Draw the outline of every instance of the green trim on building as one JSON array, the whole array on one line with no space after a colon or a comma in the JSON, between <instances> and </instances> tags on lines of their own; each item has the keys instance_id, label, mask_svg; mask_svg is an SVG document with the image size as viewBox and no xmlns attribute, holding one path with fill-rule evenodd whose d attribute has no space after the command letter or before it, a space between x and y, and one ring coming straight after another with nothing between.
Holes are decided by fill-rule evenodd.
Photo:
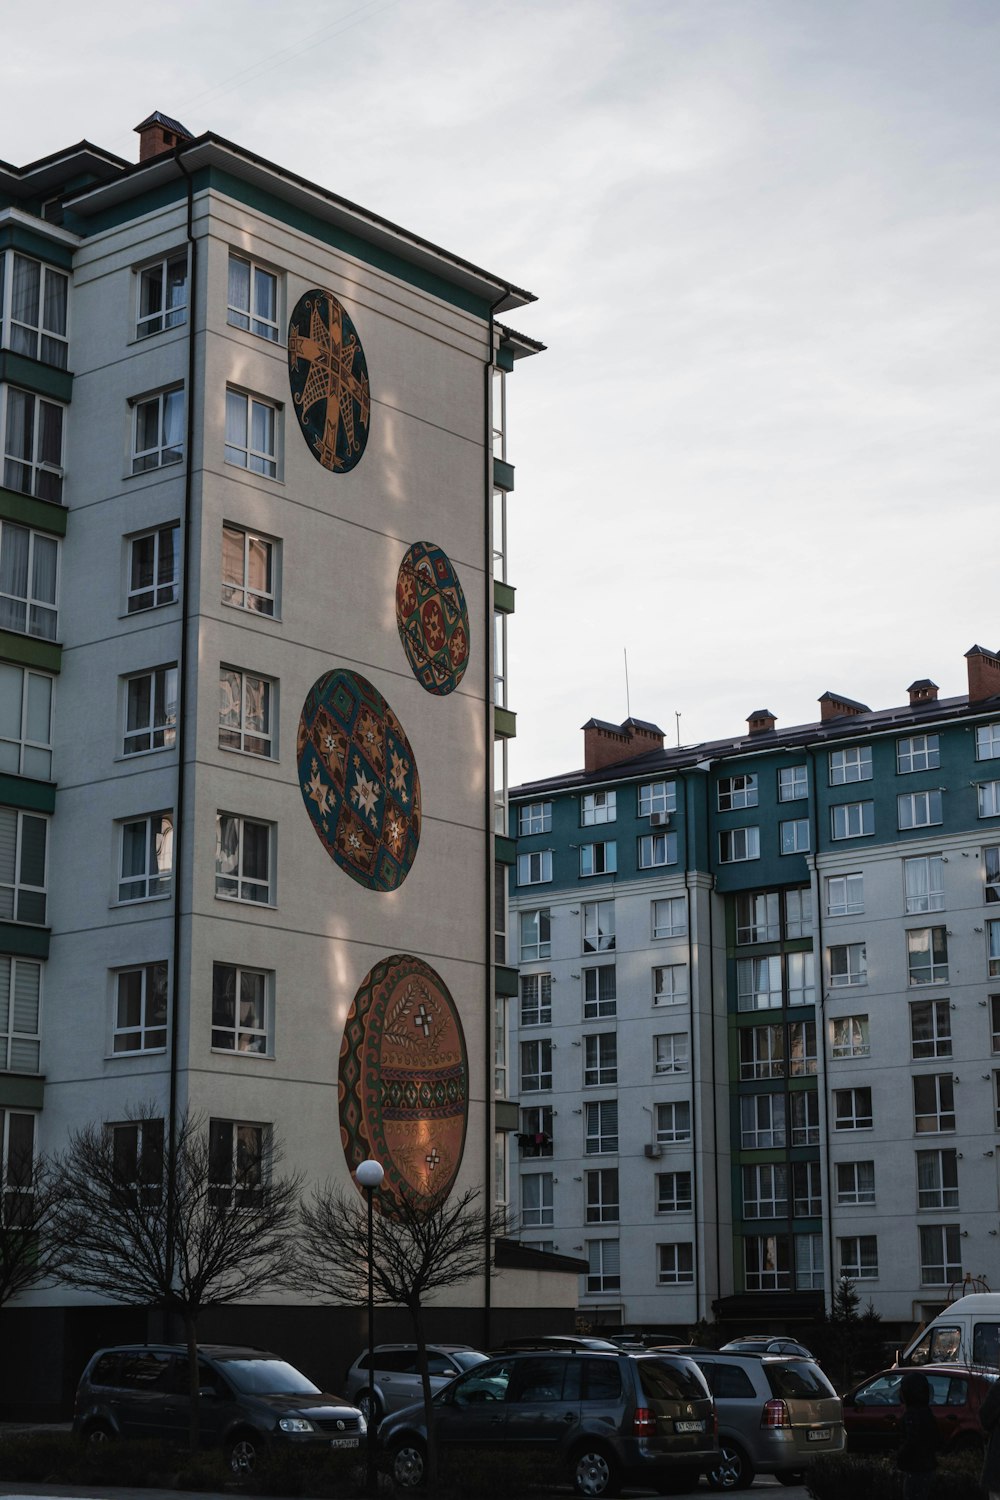
<instances>
[{"instance_id":1,"label":"green trim on building","mask_svg":"<svg viewBox=\"0 0 1000 1500\"><path fill-rule=\"evenodd\" d=\"M516 736L516 714L508 709L497 706L494 709L494 728L495 736L502 738L512 738Z\"/></svg>"},{"instance_id":2,"label":"green trim on building","mask_svg":"<svg viewBox=\"0 0 1000 1500\"><path fill-rule=\"evenodd\" d=\"M497 368L509 373L514 370L514 354L510 347L502 343L496 353L495 362Z\"/></svg>"},{"instance_id":3,"label":"green trim on building","mask_svg":"<svg viewBox=\"0 0 1000 1500\"><path fill-rule=\"evenodd\" d=\"M494 988L498 996L513 997L519 993L519 979L517 969L509 966L497 964L494 971L495 975Z\"/></svg>"},{"instance_id":4,"label":"green trim on building","mask_svg":"<svg viewBox=\"0 0 1000 1500\"><path fill-rule=\"evenodd\" d=\"M0 660L6 661L56 674L60 673L62 648L56 644L10 631L0 629Z\"/></svg>"},{"instance_id":5,"label":"green trim on building","mask_svg":"<svg viewBox=\"0 0 1000 1500\"><path fill-rule=\"evenodd\" d=\"M51 814L55 809L56 786L52 783L0 773L0 805Z\"/></svg>"},{"instance_id":6,"label":"green trim on building","mask_svg":"<svg viewBox=\"0 0 1000 1500\"><path fill-rule=\"evenodd\" d=\"M496 1129L515 1133L519 1128L519 1107L517 1103L505 1100L496 1100L494 1104L494 1125Z\"/></svg>"},{"instance_id":7,"label":"green trim on building","mask_svg":"<svg viewBox=\"0 0 1000 1500\"><path fill-rule=\"evenodd\" d=\"M24 1109L39 1110L43 1107L44 1085L44 1077L19 1074L0 1074L0 1109Z\"/></svg>"},{"instance_id":8,"label":"green trim on building","mask_svg":"<svg viewBox=\"0 0 1000 1500\"><path fill-rule=\"evenodd\" d=\"M8 382L47 398L67 403L71 400L73 377L71 373L11 351L1 351L0 356L0 382Z\"/></svg>"},{"instance_id":9,"label":"green trim on building","mask_svg":"<svg viewBox=\"0 0 1000 1500\"><path fill-rule=\"evenodd\" d=\"M496 861L506 866L514 866L516 862L516 840L505 835L495 834L494 839L494 856Z\"/></svg>"},{"instance_id":10,"label":"green trim on building","mask_svg":"<svg viewBox=\"0 0 1000 1500\"><path fill-rule=\"evenodd\" d=\"M68 512L64 507L7 489L0 486L0 519L10 521L62 537L66 534Z\"/></svg>"},{"instance_id":11,"label":"green trim on building","mask_svg":"<svg viewBox=\"0 0 1000 1500\"><path fill-rule=\"evenodd\" d=\"M50 931L46 928L27 927L13 922L0 921L0 953L46 960L49 955Z\"/></svg>"},{"instance_id":12,"label":"green trim on building","mask_svg":"<svg viewBox=\"0 0 1000 1500\"><path fill-rule=\"evenodd\" d=\"M57 242L21 224L9 223L0 228L0 251L11 248L65 270L71 270L73 263L73 248L61 242Z\"/></svg>"},{"instance_id":13,"label":"green trim on building","mask_svg":"<svg viewBox=\"0 0 1000 1500\"><path fill-rule=\"evenodd\" d=\"M511 586L498 580L494 580L494 608L506 614L512 614L515 610L515 596L516 590Z\"/></svg>"},{"instance_id":14,"label":"green trim on building","mask_svg":"<svg viewBox=\"0 0 1000 1500\"><path fill-rule=\"evenodd\" d=\"M515 473L514 466L507 461L494 457L493 462L493 481L495 486L509 492L514 490L514 477Z\"/></svg>"}]
</instances>

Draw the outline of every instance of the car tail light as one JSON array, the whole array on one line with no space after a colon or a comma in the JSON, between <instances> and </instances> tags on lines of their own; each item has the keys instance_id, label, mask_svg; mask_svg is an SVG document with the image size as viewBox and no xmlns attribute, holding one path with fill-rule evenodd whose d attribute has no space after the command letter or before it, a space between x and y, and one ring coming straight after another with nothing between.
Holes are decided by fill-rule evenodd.
<instances>
[{"instance_id":1,"label":"car tail light","mask_svg":"<svg viewBox=\"0 0 1000 1500\"><path fill-rule=\"evenodd\" d=\"M780 1399L771 1399L765 1403L761 1418L761 1427L768 1428L782 1428L791 1426L788 1410L785 1402Z\"/></svg>"},{"instance_id":2,"label":"car tail light","mask_svg":"<svg viewBox=\"0 0 1000 1500\"><path fill-rule=\"evenodd\" d=\"M633 1436L639 1437L655 1435L656 1429L656 1420L650 1408L638 1407L634 1410L633 1423Z\"/></svg>"}]
</instances>

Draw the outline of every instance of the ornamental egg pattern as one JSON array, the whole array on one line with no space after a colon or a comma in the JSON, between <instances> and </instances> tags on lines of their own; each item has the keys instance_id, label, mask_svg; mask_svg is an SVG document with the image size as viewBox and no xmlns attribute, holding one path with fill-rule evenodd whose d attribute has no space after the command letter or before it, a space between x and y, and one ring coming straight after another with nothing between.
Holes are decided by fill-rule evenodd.
<instances>
[{"instance_id":1,"label":"ornamental egg pattern","mask_svg":"<svg viewBox=\"0 0 1000 1500\"><path fill-rule=\"evenodd\" d=\"M399 567L396 585L396 620L401 641L413 674L425 690L440 697L450 694L460 683L468 664L470 648L468 611L461 583L450 560L441 548L428 541L417 541L408 549Z\"/></svg>"},{"instance_id":2,"label":"ornamental egg pattern","mask_svg":"<svg viewBox=\"0 0 1000 1500\"><path fill-rule=\"evenodd\" d=\"M288 365L293 408L306 441L318 462L331 471L345 474L359 463L367 443L371 406L370 387L364 350L350 316L331 292L313 288L299 299L290 317L288 336Z\"/></svg>"}]
</instances>

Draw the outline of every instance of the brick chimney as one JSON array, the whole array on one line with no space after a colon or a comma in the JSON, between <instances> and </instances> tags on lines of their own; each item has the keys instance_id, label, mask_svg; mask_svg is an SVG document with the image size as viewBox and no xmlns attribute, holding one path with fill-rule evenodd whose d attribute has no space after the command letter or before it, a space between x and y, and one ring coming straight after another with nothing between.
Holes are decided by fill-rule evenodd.
<instances>
[{"instance_id":1,"label":"brick chimney","mask_svg":"<svg viewBox=\"0 0 1000 1500\"><path fill-rule=\"evenodd\" d=\"M912 682L908 689L910 706L920 705L924 703L937 701L939 692L938 685L929 679L923 679Z\"/></svg>"},{"instance_id":2,"label":"brick chimney","mask_svg":"<svg viewBox=\"0 0 1000 1500\"><path fill-rule=\"evenodd\" d=\"M872 712L868 706L839 694L835 694L827 691L818 700L821 707L821 721L825 722L845 716L855 716Z\"/></svg>"},{"instance_id":3,"label":"brick chimney","mask_svg":"<svg viewBox=\"0 0 1000 1500\"><path fill-rule=\"evenodd\" d=\"M974 644L966 654L968 677L968 697L971 704L1000 694L1000 655Z\"/></svg>"},{"instance_id":4,"label":"brick chimney","mask_svg":"<svg viewBox=\"0 0 1000 1500\"><path fill-rule=\"evenodd\" d=\"M158 111L156 111L134 128L140 138L140 163L147 161L193 139L192 135L183 125Z\"/></svg>"},{"instance_id":5,"label":"brick chimney","mask_svg":"<svg viewBox=\"0 0 1000 1500\"><path fill-rule=\"evenodd\" d=\"M592 718L583 727L585 742L585 771L590 772L643 755L651 751L663 749L664 732L654 724L630 718L618 725Z\"/></svg>"},{"instance_id":6,"label":"brick chimney","mask_svg":"<svg viewBox=\"0 0 1000 1500\"><path fill-rule=\"evenodd\" d=\"M750 734L755 735L775 730L776 716L767 709L759 709L751 712L747 720Z\"/></svg>"}]
</instances>

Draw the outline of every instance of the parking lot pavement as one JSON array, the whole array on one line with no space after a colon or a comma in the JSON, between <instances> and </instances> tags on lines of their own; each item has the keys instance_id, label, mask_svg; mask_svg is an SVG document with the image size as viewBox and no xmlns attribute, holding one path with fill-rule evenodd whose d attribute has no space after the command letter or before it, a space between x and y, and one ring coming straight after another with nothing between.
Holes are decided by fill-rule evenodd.
<instances>
[{"instance_id":1,"label":"parking lot pavement","mask_svg":"<svg viewBox=\"0 0 1000 1500\"><path fill-rule=\"evenodd\" d=\"M92 1489L63 1485L29 1484L8 1483L0 1480L0 1496L5 1500L35 1500L39 1497L52 1497L56 1500L232 1500L232 1496L222 1496L217 1492L205 1493L183 1492L172 1490L124 1487L104 1488L97 1492ZM754 1492L780 1489L787 1500L808 1500L808 1492L804 1486L782 1486L771 1476L758 1476L751 1487ZM568 1486L548 1493L534 1492L530 1500L566 1500L572 1493ZM689 1492L688 1500L706 1500L713 1493L704 1481L697 1490ZM652 1492L626 1489L623 1494L636 1500ZM425 1500L433 1500L433 1495L429 1494ZM685 1500L684 1496L675 1500Z\"/></svg>"}]
</instances>

